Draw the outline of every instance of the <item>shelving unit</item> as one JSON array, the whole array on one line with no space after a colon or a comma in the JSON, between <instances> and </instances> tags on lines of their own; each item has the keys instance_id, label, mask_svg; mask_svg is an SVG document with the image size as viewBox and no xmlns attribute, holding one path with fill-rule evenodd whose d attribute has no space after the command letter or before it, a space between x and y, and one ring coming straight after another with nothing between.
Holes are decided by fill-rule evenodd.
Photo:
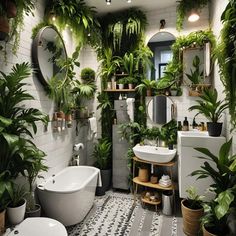
<instances>
[{"instance_id":1,"label":"shelving unit","mask_svg":"<svg viewBox=\"0 0 236 236\"><path fill-rule=\"evenodd\" d=\"M173 161L166 163L162 163L147 161L138 158L137 156L133 157L133 177L134 201L135 205L136 203L136 197L139 185L163 191L164 190L168 190L173 191L174 201L174 211L176 206L175 201L175 185L172 181L172 185L165 187L161 185L158 183L154 184L150 182L144 182L140 181L138 177L135 177L135 174L136 162L144 163L156 166L164 166L169 168L169 173L171 180L173 176L172 172L172 168L175 164L175 161ZM150 201L141 196L141 199L142 203L146 203L148 204L155 205L155 206L157 210L157 204L158 206L161 202L161 200L154 202L155 201Z\"/></svg>"},{"instance_id":2,"label":"shelving unit","mask_svg":"<svg viewBox=\"0 0 236 236\"><path fill-rule=\"evenodd\" d=\"M133 89L104 89L105 92L115 92L113 93L118 92L120 93L125 92L134 92L137 90Z\"/></svg>"}]
</instances>

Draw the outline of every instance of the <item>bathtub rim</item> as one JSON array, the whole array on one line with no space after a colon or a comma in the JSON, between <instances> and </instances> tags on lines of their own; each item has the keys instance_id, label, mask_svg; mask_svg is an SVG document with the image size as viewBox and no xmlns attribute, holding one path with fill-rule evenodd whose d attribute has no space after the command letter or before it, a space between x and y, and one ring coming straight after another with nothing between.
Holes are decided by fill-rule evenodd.
<instances>
[{"instance_id":1,"label":"bathtub rim","mask_svg":"<svg viewBox=\"0 0 236 236\"><path fill-rule=\"evenodd\" d=\"M62 170L55 174L56 175L51 176L48 178L43 182L39 184L37 184L37 190L45 192L63 194L69 194L74 193L82 189L86 186L87 186L88 182L90 181L97 175L99 179L100 171L101 170L97 168L92 166L88 166L82 165L84 166L70 166L66 167ZM76 169L81 169L79 168L88 169L93 169L94 171L94 173L90 175L88 179L86 179L82 185L79 188L71 190L52 190L46 187L47 183L51 181L57 177L59 175L60 175L65 172L69 169L73 169L71 168Z\"/></svg>"}]
</instances>

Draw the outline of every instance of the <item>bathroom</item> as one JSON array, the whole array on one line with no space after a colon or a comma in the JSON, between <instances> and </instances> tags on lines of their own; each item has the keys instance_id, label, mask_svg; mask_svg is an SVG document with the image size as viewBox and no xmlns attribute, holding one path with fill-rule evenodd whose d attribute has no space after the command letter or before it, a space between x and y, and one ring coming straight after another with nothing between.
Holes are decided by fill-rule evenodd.
<instances>
[{"instance_id":1,"label":"bathroom","mask_svg":"<svg viewBox=\"0 0 236 236\"><path fill-rule=\"evenodd\" d=\"M191 163L187 161L181 162L180 156L186 148L181 149L181 145L191 140L202 145L196 147L209 147L216 153L222 144L231 142L230 155L236 153L235 125L234 83L229 78L229 74L222 79L224 73L233 68L225 67L223 62L227 57L219 52L220 36L224 38L228 32L223 35L221 17L229 1L235 8L236 0L201 1L198 22L188 22L187 13L196 1L180 1L185 11L182 16L183 23L182 28L177 9L179 2L172 0L161 1L149 0L145 2L139 0L125 1L93 0L75 1L80 5L78 17L84 16L78 25L62 8L66 6L73 9L73 1L68 1L26 0L5 0L0 3L0 68L1 74L0 129L0 177L1 187L6 186L0 192L0 212L5 210L10 202L7 186L22 186L29 192L33 193L36 186L35 199L39 203L45 202L42 211L41 218L35 218L35 229L40 222L46 226L48 217L55 223L55 231L42 233L48 235L113 235L184 235L180 200L186 197L186 189L181 187L185 177L192 171L200 169L200 165L184 174ZM132 147L141 142L144 146L150 145L161 149L163 139L168 140L176 154L171 167L149 165L149 179L151 171L158 180L162 177L158 171L174 179L176 186L170 189L175 196L172 203L172 214L163 214L164 203L156 204L143 204L140 199L142 187L132 180L138 175L138 167L142 165L133 159L134 155ZM207 119L202 113L197 116L198 110L187 110L196 104L198 89L192 89L190 75L198 65L203 72L205 80L202 84L209 85L218 91L218 99L230 103L229 108L225 109L221 118L223 125L221 137L211 138L205 136ZM76 188L76 179L81 181L88 175L87 183L93 182L93 194L86 195L92 191L87 190L82 195L74 197L84 204L74 211L84 212L81 217L74 212L79 219L75 222L63 223L63 219L57 219L47 211L54 202L49 195L61 179L65 186L56 190L58 201L55 206L64 213L72 193L68 186ZM27 156L27 149L22 150L29 164L32 156L36 157L42 165L33 177L29 179L29 171L20 165L18 154L16 162L6 158L13 154L6 149L15 140L14 147L21 147L22 142L33 149L33 155ZM34 98L34 101L28 95L21 100L16 97L12 104L8 103L12 97L8 92L10 84L5 87L1 84L13 77L11 73L20 73L23 69L26 73L24 80L19 79L11 89L17 89L20 83L25 83L22 88ZM176 83L177 95L173 95L171 90L172 84L166 85L166 81L157 79L164 77L167 63L173 56L176 73L182 72L180 78ZM31 113L31 119L26 120L31 127L27 128L14 117L13 103ZM165 124L173 119L183 125L186 116L189 124L190 133L179 132L177 137L176 124L167 131ZM157 124L154 102L158 102L158 98L165 100L166 117ZM153 64L153 68L131 68L128 63L133 58ZM133 13L141 29L121 25L122 20L132 19ZM4 229L6 236L21 228L12 228L6 212ZM129 35L125 44L119 34L121 27L125 27ZM82 168L73 176L65 171L68 167L74 170L77 167ZM7 161L14 166L12 177L9 179ZM230 209L235 209L235 188L231 186L233 195ZM218 61L212 61L213 48L218 48ZM194 116L199 129L204 131L192 131ZM147 85L154 88L150 97L146 95ZM4 19L11 23L8 29L1 27ZM7 140L6 132L12 134L15 139ZM62 200L58 193L69 190ZM208 188L197 180L196 185L200 188ZM229 208L227 213L218 221L222 222L229 215ZM103 155L107 155L109 162L102 162ZM162 190L158 189L157 199L162 197ZM41 197L40 193L47 188L49 192ZM172 128L176 131L174 136L168 133ZM207 137L211 140L209 146L205 145ZM5 13L12 4L14 10ZM132 81L137 88L127 86ZM178 63L184 63L183 69L178 67ZM64 118L72 112L73 118ZM101 181L101 175L106 175L105 181ZM158 54L158 48L162 50L163 55ZM99 167L100 173L91 167ZM120 89L120 84L125 84L125 88ZM17 125L25 130L16 130ZM46 187L45 181L53 184ZM94 6L96 14L89 8ZM139 37L133 38L139 30ZM147 196L152 191L148 187ZM132 10L136 6L140 11ZM235 167L231 168L235 176ZM136 191L136 202L133 195ZM30 69L34 69L35 73L31 73ZM39 109L33 111L26 108ZM32 148L31 141L36 145ZM201 42L201 36L206 37ZM68 100L72 98L75 104ZM83 166L89 167L84 171ZM24 136L28 138L15 138ZM200 155L195 152L194 156Z\"/></svg>"}]
</instances>

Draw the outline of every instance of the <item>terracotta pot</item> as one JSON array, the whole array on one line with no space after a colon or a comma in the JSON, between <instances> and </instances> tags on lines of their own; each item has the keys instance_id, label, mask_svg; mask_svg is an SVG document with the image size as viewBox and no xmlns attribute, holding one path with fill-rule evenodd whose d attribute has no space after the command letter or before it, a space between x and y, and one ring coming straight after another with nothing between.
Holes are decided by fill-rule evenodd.
<instances>
[{"instance_id":1,"label":"terracotta pot","mask_svg":"<svg viewBox=\"0 0 236 236\"><path fill-rule=\"evenodd\" d=\"M16 17L17 13L17 8L15 2L16 1L10 0L5 0L5 4L7 11L7 16L8 18L12 18Z\"/></svg>"},{"instance_id":2,"label":"terracotta pot","mask_svg":"<svg viewBox=\"0 0 236 236\"><path fill-rule=\"evenodd\" d=\"M9 37L8 36L10 29L9 23L7 17L1 16L0 17L0 40L5 40Z\"/></svg>"},{"instance_id":3,"label":"terracotta pot","mask_svg":"<svg viewBox=\"0 0 236 236\"><path fill-rule=\"evenodd\" d=\"M148 182L149 180L148 169L144 168L143 170L143 168L139 168L139 172L138 177L141 182Z\"/></svg>"},{"instance_id":4,"label":"terracotta pot","mask_svg":"<svg viewBox=\"0 0 236 236\"><path fill-rule=\"evenodd\" d=\"M215 234L213 234L208 231L205 227L204 225L203 227L203 236L218 236Z\"/></svg>"},{"instance_id":5,"label":"terracotta pot","mask_svg":"<svg viewBox=\"0 0 236 236\"><path fill-rule=\"evenodd\" d=\"M71 128L72 126L72 114L66 114L65 116L65 120L68 128Z\"/></svg>"},{"instance_id":6,"label":"terracotta pot","mask_svg":"<svg viewBox=\"0 0 236 236\"><path fill-rule=\"evenodd\" d=\"M181 207L183 219L183 231L186 235L191 236L197 235L199 234L200 226L200 219L203 215L204 211L203 208L197 209L191 209L185 206L185 203L188 201L185 199L181 201Z\"/></svg>"},{"instance_id":7,"label":"terracotta pot","mask_svg":"<svg viewBox=\"0 0 236 236\"><path fill-rule=\"evenodd\" d=\"M64 112L61 111L56 113L57 118L65 119L65 115Z\"/></svg>"},{"instance_id":8,"label":"terracotta pot","mask_svg":"<svg viewBox=\"0 0 236 236\"><path fill-rule=\"evenodd\" d=\"M6 210L2 210L4 211L0 212L0 235L2 235L5 231L5 214Z\"/></svg>"},{"instance_id":9,"label":"terracotta pot","mask_svg":"<svg viewBox=\"0 0 236 236\"><path fill-rule=\"evenodd\" d=\"M148 96L152 96L152 90L151 89L147 89L146 94Z\"/></svg>"},{"instance_id":10,"label":"terracotta pot","mask_svg":"<svg viewBox=\"0 0 236 236\"><path fill-rule=\"evenodd\" d=\"M128 88L131 89L133 89L134 85L133 87L133 84L128 84Z\"/></svg>"}]
</instances>

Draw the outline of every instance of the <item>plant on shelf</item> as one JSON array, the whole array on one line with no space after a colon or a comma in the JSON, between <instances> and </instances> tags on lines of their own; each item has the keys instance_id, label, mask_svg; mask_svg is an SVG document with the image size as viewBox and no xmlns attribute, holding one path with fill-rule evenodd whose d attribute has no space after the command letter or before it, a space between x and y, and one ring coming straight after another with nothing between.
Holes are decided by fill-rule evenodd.
<instances>
[{"instance_id":1,"label":"plant on shelf","mask_svg":"<svg viewBox=\"0 0 236 236\"><path fill-rule=\"evenodd\" d=\"M94 148L93 155L95 162L95 166L100 169L101 173L102 183L102 187L97 187L97 195L104 195L107 190L109 189L111 181L111 166L112 148L112 144L108 139L104 138L99 140L98 141Z\"/></svg>"},{"instance_id":2,"label":"plant on shelf","mask_svg":"<svg viewBox=\"0 0 236 236\"><path fill-rule=\"evenodd\" d=\"M69 26L76 41L78 46L81 46L87 42L89 38L88 33L91 37L95 37L93 28L99 28L99 23L95 17L95 13L94 7L87 6L84 0L62 0L60 1L54 0L52 1L48 1L46 7L46 20L50 23L57 25L59 29L64 30Z\"/></svg>"},{"instance_id":3,"label":"plant on shelf","mask_svg":"<svg viewBox=\"0 0 236 236\"><path fill-rule=\"evenodd\" d=\"M89 68L83 68L81 71L81 79L85 82L94 82L95 80L95 71L93 69Z\"/></svg>"},{"instance_id":4,"label":"plant on shelf","mask_svg":"<svg viewBox=\"0 0 236 236\"><path fill-rule=\"evenodd\" d=\"M122 78L118 80L117 83L119 87L119 89L124 89L124 87L126 83L126 82L125 78Z\"/></svg>"},{"instance_id":5,"label":"plant on shelf","mask_svg":"<svg viewBox=\"0 0 236 236\"><path fill-rule=\"evenodd\" d=\"M218 100L218 93L216 89L204 89L202 95L200 96L201 100L200 99L196 100L197 104L198 105L194 105L189 108L189 111L197 110L199 112L195 115L202 114L211 122L207 122L207 129L210 136L220 136L222 128L222 123L219 122L220 118L221 118L224 111L224 110L228 108L228 103L227 103L222 100Z\"/></svg>"},{"instance_id":6,"label":"plant on shelf","mask_svg":"<svg viewBox=\"0 0 236 236\"><path fill-rule=\"evenodd\" d=\"M177 18L176 27L179 32L183 27L183 22L186 16L191 13L192 10L196 11L195 12L200 10L206 6L210 1L211 0L196 0L198 1L190 0L180 0L176 2L178 2L177 11Z\"/></svg>"},{"instance_id":7,"label":"plant on shelf","mask_svg":"<svg viewBox=\"0 0 236 236\"><path fill-rule=\"evenodd\" d=\"M26 167L32 164L32 159L28 160L28 152L37 152L41 151L32 143L33 135L37 133L37 123L41 122L46 125L48 122L48 117L36 108L26 108L21 104L29 100L33 100L32 96L24 90L24 86L27 84L22 81L31 75L31 66L27 63L23 63L14 65L10 73L6 74L1 71L0 74L0 122L1 126L0 131L0 143L1 147L0 152L0 181L1 191L0 195L1 201L6 202L8 201L9 194L12 190L11 181L15 179L20 172L24 176Z\"/></svg>"},{"instance_id":8,"label":"plant on shelf","mask_svg":"<svg viewBox=\"0 0 236 236\"><path fill-rule=\"evenodd\" d=\"M139 94L143 95L146 91L147 96L151 96L154 90L155 91L157 88L157 82L154 80L150 80L146 78L144 78L143 80L142 78L141 84L140 84L136 86L136 90L137 90Z\"/></svg>"},{"instance_id":9,"label":"plant on shelf","mask_svg":"<svg viewBox=\"0 0 236 236\"><path fill-rule=\"evenodd\" d=\"M129 76L122 78L125 80L125 84L128 84L128 88L131 89L135 88L134 87L138 82L138 80L134 77Z\"/></svg>"},{"instance_id":10,"label":"plant on shelf","mask_svg":"<svg viewBox=\"0 0 236 236\"><path fill-rule=\"evenodd\" d=\"M201 62L200 63L200 58L196 55L193 60L192 64L194 69L190 68L190 74L185 73L185 74L187 77L192 83L190 86L190 87L192 90L196 90L201 93L201 87L198 86L198 85L203 83L204 79L203 70L200 70Z\"/></svg>"},{"instance_id":11,"label":"plant on shelf","mask_svg":"<svg viewBox=\"0 0 236 236\"><path fill-rule=\"evenodd\" d=\"M236 15L235 0L230 0L221 17L221 20L223 24L223 27L220 34L220 42L217 47L217 50L215 51L215 55L219 63L220 71L220 77L223 84L225 88L224 92L229 105L229 110L232 127L234 130L236 127L236 91L235 72L236 56L235 58L236 42L235 28L236 26Z\"/></svg>"},{"instance_id":12,"label":"plant on shelf","mask_svg":"<svg viewBox=\"0 0 236 236\"><path fill-rule=\"evenodd\" d=\"M236 197L236 155L230 155L231 148L232 144L232 137L230 140L222 145L219 152L218 156L214 155L211 151L205 148L194 148L199 152L205 156L197 157L205 160L200 170L197 170L191 173L192 176L198 176L197 180L200 179L210 177L213 182L210 186L209 190L215 195L214 199L209 202L211 203L204 204L204 216L202 219L204 226L204 230L213 233L217 235L235 235L236 224L235 217L236 205L235 201ZM232 219L234 227L232 227L230 220ZM235 232L231 232L232 229Z\"/></svg>"}]
</instances>

